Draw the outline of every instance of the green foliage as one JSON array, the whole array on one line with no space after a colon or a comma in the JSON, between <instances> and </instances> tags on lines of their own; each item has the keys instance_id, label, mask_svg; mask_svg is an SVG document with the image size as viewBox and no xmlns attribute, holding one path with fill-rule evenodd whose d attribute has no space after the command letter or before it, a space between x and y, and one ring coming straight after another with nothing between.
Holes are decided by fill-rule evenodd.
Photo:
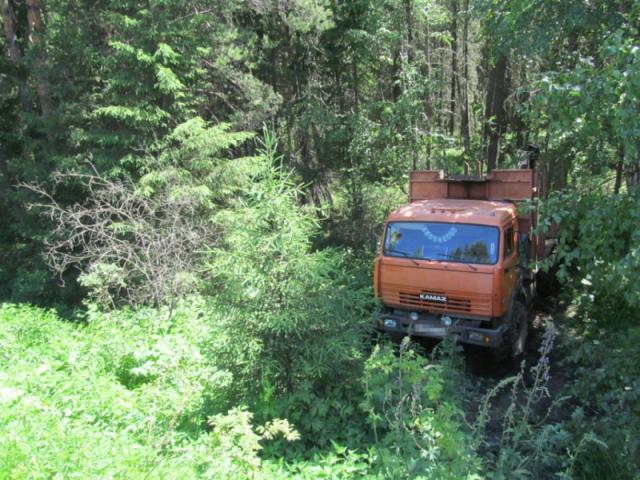
<instances>
[{"instance_id":1,"label":"green foliage","mask_svg":"<svg viewBox=\"0 0 640 480\"><path fill-rule=\"evenodd\" d=\"M325 220L321 223L323 237L319 243L323 244L335 242L361 249L363 246L376 247L382 232L382 226L388 214L406 201L406 194L399 187L368 183L363 180L361 185L357 186L352 183L335 188L333 193L332 204L324 207L321 216ZM352 221L355 217L359 218L358 222Z\"/></svg>"},{"instance_id":2,"label":"green foliage","mask_svg":"<svg viewBox=\"0 0 640 480\"><path fill-rule=\"evenodd\" d=\"M553 324L547 324L539 350L539 357L526 376L524 360L520 366L520 370L516 375L503 379L485 395L482 400L474 431L482 446L488 440L484 438L490 419L491 403L501 390L508 392L508 403L502 406L496 414L495 423L499 425L499 439L494 454L487 457L491 478L503 479L518 478L536 478L548 472L564 473L568 467L565 452L572 445L572 436L562 423L546 423L547 419L566 398L560 397L553 398L549 389L551 365L550 355L553 350L556 331Z\"/></svg>"},{"instance_id":3,"label":"green foliage","mask_svg":"<svg viewBox=\"0 0 640 480\"><path fill-rule=\"evenodd\" d=\"M640 352L638 345L640 330L636 325L628 327L618 327L619 331L613 331L602 328L598 325L598 316L587 322L587 329L582 323L576 324L577 316L572 323L577 332L584 332L573 345L571 353L566 360L567 368L576 368L576 379L572 386L572 393L578 398L583 399L586 405L573 420L572 425L578 435L582 435L584 440L576 452L574 462L575 478L595 478L604 474L618 478L634 478L632 471L637 473L640 444L635 433L640 427L640 398L638 391Z\"/></svg>"},{"instance_id":4,"label":"green foliage","mask_svg":"<svg viewBox=\"0 0 640 480\"><path fill-rule=\"evenodd\" d=\"M102 86L91 98L92 108L86 113L90 128L78 136L92 143L99 142L104 131L117 131L117 144L109 142L105 153L110 154L120 151L121 156L132 156L121 147L134 146L145 149L177 125L194 116L206 98L201 92L210 89L209 95L218 94L226 103L221 102L218 108L229 111L227 105L239 99L253 105L252 114L271 109L277 100L269 89L243 70L250 61L250 52L234 44L241 34L237 28L225 20L239 8L230 4L207 8L202 13L196 14L201 8L196 3L170 1L140 9L115 1L100 6L100 14L105 23L103 27L111 32L106 47L106 54L99 64ZM233 93L224 92L228 78L236 78ZM255 96L262 96L261 105L254 103Z\"/></svg>"},{"instance_id":5,"label":"green foliage","mask_svg":"<svg viewBox=\"0 0 640 480\"><path fill-rule=\"evenodd\" d=\"M317 225L311 213L297 206L299 190L292 182L290 174L278 166L278 159L274 157L275 145L267 143L263 155L253 160L252 179L247 190L214 216L213 220L221 229L219 246L211 250L207 268L211 283L207 289L229 316L228 328L242 333L244 341L233 346L235 350L225 355L242 360L237 366L242 370L236 385L256 394L256 387L264 388L263 414L269 416L275 411L281 412L301 429L304 440L319 444L328 444L333 435L340 431L339 419L351 416L350 410L344 411L339 399L342 391L352 390L363 360L366 334L371 328L369 313L372 302L367 267L347 253L330 250L311 251L311 239ZM330 392L338 399L323 403L322 397ZM282 403L274 404L276 398L282 398Z\"/></svg>"},{"instance_id":6,"label":"green foliage","mask_svg":"<svg viewBox=\"0 0 640 480\"><path fill-rule=\"evenodd\" d=\"M43 63L38 63L27 28L25 3L14 5L19 48L24 54L24 61L14 62L3 57L2 94L0 98L3 125L0 155L3 159L0 171L0 208L8 226L1 234L2 268L0 275L3 295L21 301L52 303L59 301L77 301L84 291L79 288L62 290L56 287L56 279L47 274L39 255L53 226L40 220L35 212L27 212L26 205L35 198L12 188L20 181L44 181L53 173L73 169L83 170L87 159L109 178L130 176L136 178L143 174L148 153L157 152L156 145L179 125L199 115L218 123L222 120L233 122L234 127L256 128L279 104L279 96L253 74L255 53L250 50L256 36L230 20L244 7L234 4L204 5L200 2L164 1L150 6L117 0L104 2L47 0L42 2L45 28L41 35L45 46ZM46 79L51 109L40 108L36 86L42 78ZM86 190L72 188L63 192L64 203L85 201ZM39 281L27 290L18 278L23 270L32 271ZM65 280L74 285L74 275L67 275Z\"/></svg>"},{"instance_id":7,"label":"green foliage","mask_svg":"<svg viewBox=\"0 0 640 480\"><path fill-rule=\"evenodd\" d=\"M617 324L626 324L635 320L640 302L640 246L640 210L638 204L640 198L637 190L625 194L608 195L601 186L594 185L583 192L565 192L553 196L545 207L546 218L543 222L548 226L552 220L560 224L557 255L549 260L559 263L558 277L573 288L576 293L576 298L587 319L593 316L600 322L611 322Z\"/></svg>"},{"instance_id":8,"label":"green foliage","mask_svg":"<svg viewBox=\"0 0 640 480\"><path fill-rule=\"evenodd\" d=\"M255 427L252 413L243 407L236 407L234 365L227 365L228 358L211 354L220 345L234 343L235 333L224 328L225 313L212 308L197 297L178 307L170 318L166 310L144 309L102 313L92 308L75 324L60 320L54 313L26 306L4 305L0 308L0 403L0 475L4 478L29 478L73 474L85 477L148 478L397 478L409 474L404 461L413 462L411 471L425 478L456 478L478 470L469 450L459 451L469 440L462 428L460 413L453 399L444 399L446 376L441 366L430 364L424 376L426 361L412 353L397 359L386 346L375 352L367 363L365 378L367 386L363 406L381 437L379 442L361 438L354 449L334 442L307 458L274 459L272 445L285 442L293 447L301 441L295 424L274 418ZM305 415L327 422L331 412L324 411L320 397L308 402ZM340 399L337 393L326 392L345 409L350 402L355 409L361 397ZM358 426L351 414L346 425ZM301 407L301 403L285 403L286 407ZM380 423L376 418L390 418L390 423ZM395 385L399 375L404 383ZM411 401L402 398L409 393Z\"/></svg>"},{"instance_id":9,"label":"green foliage","mask_svg":"<svg viewBox=\"0 0 640 480\"><path fill-rule=\"evenodd\" d=\"M286 420L272 422L263 427L254 428L251 423L253 415L245 410L235 408L225 415L215 415L209 419L209 423L213 429L197 447L195 459L198 464L200 478L223 479L229 478L237 479L263 477L260 473L261 461L257 454L262 448L260 441L264 439L271 439L278 435L282 434L287 441L296 441L300 437L291 427Z\"/></svg>"},{"instance_id":10,"label":"green foliage","mask_svg":"<svg viewBox=\"0 0 640 480\"><path fill-rule=\"evenodd\" d=\"M332 480L337 479L368 479L385 478L373 469L374 458L372 458L372 452L362 454L333 442L332 449L327 453L317 453L309 460L298 459L288 463L282 461L268 460L263 462L266 471L269 472L269 476L275 479L284 478L302 479L313 478Z\"/></svg>"},{"instance_id":11,"label":"green foliage","mask_svg":"<svg viewBox=\"0 0 640 480\"><path fill-rule=\"evenodd\" d=\"M106 315L90 309L83 323L75 325L58 319L53 313L24 306L3 305L0 309L0 404L0 477L5 478L36 478L60 475L79 475L83 477L150 478L244 478L260 474L260 459L256 456L263 443L281 434L289 441L295 441L298 435L286 421L274 421L261 427L253 427L251 413L237 407L222 415L228 408L224 390L233 380L232 375L204 354L207 343L224 340L224 333L201 319L213 313L198 301L180 309L169 320L165 311L150 310L113 312ZM212 427L211 431L202 428L208 421Z\"/></svg>"},{"instance_id":12,"label":"green foliage","mask_svg":"<svg viewBox=\"0 0 640 480\"><path fill-rule=\"evenodd\" d=\"M596 437L590 436L585 436L584 440L579 447L579 451L576 452L570 472L573 479L584 480L601 478L634 479L634 467L628 463L627 459L621 458L617 452L611 448L615 445L605 443Z\"/></svg>"},{"instance_id":13,"label":"green foliage","mask_svg":"<svg viewBox=\"0 0 640 480\"><path fill-rule=\"evenodd\" d=\"M377 346L365 366L365 394L362 408L366 411L375 433L377 442L377 458L381 472L388 478L479 478L479 462L473 451L470 435L465 431L462 412L455 398L445 398L444 366L435 364L420 356L410 347L409 338L404 338L397 357L388 345Z\"/></svg>"}]
</instances>

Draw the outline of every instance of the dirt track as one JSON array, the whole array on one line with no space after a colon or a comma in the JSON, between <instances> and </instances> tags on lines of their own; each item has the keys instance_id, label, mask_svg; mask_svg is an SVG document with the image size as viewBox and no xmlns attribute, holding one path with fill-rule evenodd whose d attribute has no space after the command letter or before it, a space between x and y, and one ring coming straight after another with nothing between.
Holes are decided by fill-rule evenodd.
<instances>
[{"instance_id":1,"label":"dirt track","mask_svg":"<svg viewBox=\"0 0 640 480\"><path fill-rule=\"evenodd\" d=\"M524 357L497 363L486 350L479 348L465 348L464 352L466 372L471 384L475 401L465 405L468 421L472 424L478 416L481 400L502 381L519 374L523 367L523 385L530 386L533 381L532 369L540 360L540 350L547 325L552 324L563 315L563 309L552 296L540 302L533 311ZM571 405L566 402L554 403L562 397L571 378L570 374L558 364L563 354L557 346L549 353L549 374L545 386L548 393L532 406L535 420L548 424L567 419L571 414ZM485 432L488 450L497 449L502 433L504 415L512 401L511 384L496 393L491 399L488 419ZM523 404L527 400L523 391L516 395L517 402Z\"/></svg>"}]
</instances>

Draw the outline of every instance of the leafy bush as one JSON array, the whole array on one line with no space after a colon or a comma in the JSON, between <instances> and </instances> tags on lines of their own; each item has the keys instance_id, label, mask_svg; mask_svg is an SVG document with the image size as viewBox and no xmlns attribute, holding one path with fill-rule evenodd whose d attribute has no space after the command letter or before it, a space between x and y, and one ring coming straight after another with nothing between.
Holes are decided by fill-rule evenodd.
<instances>
[{"instance_id":1,"label":"leafy bush","mask_svg":"<svg viewBox=\"0 0 640 480\"><path fill-rule=\"evenodd\" d=\"M463 413L455 398L445 398L445 380L442 365L430 362L410 348L409 339L405 338L400 346L398 357L388 345L377 346L366 364L365 375L366 390L362 407L366 411L375 433L378 468L386 478L479 478L479 461L474 452L471 437L464 427Z\"/></svg>"},{"instance_id":2,"label":"leafy bush","mask_svg":"<svg viewBox=\"0 0 640 480\"><path fill-rule=\"evenodd\" d=\"M559 193L551 197L545 208L547 214L546 225L552 220L561 224L558 235L558 254L549 260L559 263L558 277L574 289L575 297L583 312L593 312L601 321L622 324L636 317L637 310L640 305L640 221L640 209L636 207L640 201L640 190L617 195L607 195L600 189L594 186L576 196L575 192Z\"/></svg>"},{"instance_id":3,"label":"leafy bush","mask_svg":"<svg viewBox=\"0 0 640 480\"><path fill-rule=\"evenodd\" d=\"M586 439L576 453L575 466L577 478L597 478L596 472L611 472L610 478L634 478L631 472L637 472L640 467L640 443L636 434L640 427L640 328L633 326L616 332L600 329L589 330L575 341L571 352L566 361L567 368L575 369L576 376L570 392L584 405L572 423L576 436Z\"/></svg>"},{"instance_id":4,"label":"leafy bush","mask_svg":"<svg viewBox=\"0 0 640 480\"><path fill-rule=\"evenodd\" d=\"M363 364L367 336L372 327L369 315L372 300L368 264L349 253L329 249L313 251L311 241L317 225L311 212L298 205L299 191L288 173L279 167L274 144L268 135L262 156L253 160L253 176L247 191L214 216L214 222L220 226L220 243L211 250L208 263L209 286L207 290L227 316L224 328L242 335L243 341L228 345L229 349L222 353L236 373L236 387L243 388L245 397L256 399L257 411L267 418L274 414L288 417L300 428L304 442L327 445L341 429L339 421L352 414L338 399L343 398L343 392L353 391ZM335 402L322 399L329 395L337 397Z\"/></svg>"},{"instance_id":5,"label":"leafy bush","mask_svg":"<svg viewBox=\"0 0 640 480\"><path fill-rule=\"evenodd\" d=\"M170 320L165 311L149 310L102 313L90 309L84 324L72 324L58 319L54 313L25 306L2 305L0 309L0 478L41 478L57 476L136 478L246 478L260 473L260 462L257 456L263 442L282 432L289 441L298 438L287 422L274 422L261 428L253 427L251 413L238 408L225 413L229 407L224 398L225 387L232 381L231 375L218 367L203 352L202 346L220 337L214 328L198 314L211 311L197 304L188 308L182 306ZM210 432L205 427L208 421L213 428Z\"/></svg>"},{"instance_id":6,"label":"leafy bush","mask_svg":"<svg viewBox=\"0 0 640 480\"><path fill-rule=\"evenodd\" d=\"M553 398L549 388L551 365L550 356L554 347L556 330L553 324L547 324L539 350L539 359L529 370L528 375L523 361L517 374L503 379L485 395L481 402L474 431L479 443L479 447L486 450L485 459L492 478L500 479L523 478L538 478L552 472L559 474L565 471L567 466L567 457L565 452L570 448L572 438L562 423L547 422L548 418L565 398L561 397ZM503 389L507 394L507 404L498 407L493 420L496 433L495 438L488 430L488 425L492 415L491 404Z\"/></svg>"},{"instance_id":7,"label":"leafy bush","mask_svg":"<svg viewBox=\"0 0 640 480\"><path fill-rule=\"evenodd\" d=\"M360 380L371 323L369 317L371 302L368 261L348 252L312 249L311 240L317 226L312 213L298 204L299 191L286 172L276 166L275 145L268 138L261 156L232 162L215 159L221 143L235 144L223 130L193 121L178 128L150 172L127 195L169 198L191 198L218 238L206 251L198 252L206 262L206 270L200 271L199 285L207 300L189 297L179 304L157 309L103 310L91 305L82 324L51 334L63 344L70 335L78 344L68 351L46 347L33 351L35 364L50 356L73 354L73 366L49 378L50 389L67 392L68 396L48 395L32 385L33 393L63 411L78 412L79 443L85 434L100 437L105 428L121 434L121 450L130 450L134 442L144 446L144 458L131 461L136 465L130 476L151 468L155 475L168 465L184 465L185 471L195 467L200 475L216 478L253 476L261 470L257 453L264 441L270 455L283 451L283 443L293 439L291 428L276 419L284 415L294 422L303 435L290 451L301 452L304 445L329 446L331 440L345 439L358 444L362 416L355 406L362 390ZM18 348L38 331L31 322L17 322L7 325L7 344ZM254 409L265 430L252 428L252 414L243 409L228 410L244 404ZM37 365L17 364L14 375L29 374ZM234 190L232 195L216 183L220 174L235 179L223 185ZM38 453L30 450L33 439L17 446L28 458ZM93 464L68 459L68 463L92 473ZM216 450L228 452L214 464L205 460ZM98 277L90 286L97 292L104 291L105 284ZM7 307L6 315L19 317L24 313L16 307ZM21 325L28 333L20 340L13 330ZM117 473L124 468L115 462L104 468ZM272 438L277 426L286 434L282 439ZM89 261L101 258L100 248L87 257ZM162 237L163 227L154 232ZM46 414L39 421L50 421Z\"/></svg>"},{"instance_id":8,"label":"leafy bush","mask_svg":"<svg viewBox=\"0 0 640 480\"><path fill-rule=\"evenodd\" d=\"M382 233L380 228L389 213L407 201L407 194L395 185L378 184L369 182L361 178L356 178L345 183L338 183L333 187L332 204L325 207L323 214L326 218L323 224L323 236L318 243L339 244L357 248L376 246Z\"/></svg>"},{"instance_id":9,"label":"leafy bush","mask_svg":"<svg viewBox=\"0 0 640 480\"><path fill-rule=\"evenodd\" d=\"M215 243L217 230L209 219L216 207L216 201L234 186L233 176L224 175L228 183L221 184L216 174L233 172L238 168L225 158L228 149L236 146L252 136L243 132L228 132L229 125L211 126L198 117L179 125L158 144L145 160L145 174L138 183L128 178L114 180L92 168L90 173L56 172L53 176L50 188L34 183L21 185L40 197L41 201L30 205L43 213L54 226L45 256L49 266L62 277L73 267L80 271L80 283L88 289L91 300L103 306L174 304L178 298L195 291L203 263L202 254L207 246ZM63 201L65 190L74 189L84 192L83 200L71 203Z\"/></svg>"}]
</instances>

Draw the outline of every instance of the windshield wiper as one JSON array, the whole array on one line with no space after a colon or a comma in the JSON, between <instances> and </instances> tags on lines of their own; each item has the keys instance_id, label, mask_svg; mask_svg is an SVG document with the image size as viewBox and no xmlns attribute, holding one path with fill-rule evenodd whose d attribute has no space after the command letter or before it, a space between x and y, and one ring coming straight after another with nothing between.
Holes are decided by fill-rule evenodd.
<instances>
[{"instance_id":1,"label":"windshield wiper","mask_svg":"<svg viewBox=\"0 0 640 480\"><path fill-rule=\"evenodd\" d=\"M448 258L458 260L456 261L461 261L461 258L457 256L452 255L443 253L436 253L437 255Z\"/></svg>"},{"instance_id":2,"label":"windshield wiper","mask_svg":"<svg viewBox=\"0 0 640 480\"><path fill-rule=\"evenodd\" d=\"M465 262L459 257L453 255L442 253L437 253L437 255L456 260L458 262L468 266L470 268L474 271L477 271L477 268L470 264Z\"/></svg>"},{"instance_id":3,"label":"windshield wiper","mask_svg":"<svg viewBox=\"0 0 640 480\"><path fill-rule=\"evenodd\" d=\"M387 253L398 254L407 258L411 260L416 266L420 265L414 258L410 257L410 254L406 252L397 250L389 249L388 249L384 252Z\"/></svg>"},{"instance_id":4,"label":"windshield wiper","mask_svg":"<svg viewBox=\"0 0 640 480\"><path fill-rule=\"evenodd\" d=\"M403 256L408 257L410 256L409 253L402 251L392 249L388 249L384 252L387 253L399 254Z\"/></svg>"}]
</instances>

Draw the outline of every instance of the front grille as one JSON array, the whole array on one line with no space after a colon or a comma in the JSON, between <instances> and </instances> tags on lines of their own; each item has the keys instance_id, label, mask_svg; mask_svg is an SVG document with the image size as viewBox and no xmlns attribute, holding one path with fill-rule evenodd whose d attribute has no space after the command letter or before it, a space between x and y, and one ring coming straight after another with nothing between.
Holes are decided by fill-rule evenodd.
<instances>
[{"instance_id":1,"label":"front grille","mask_svg":"<svg viewBox=\"0 0 640 480\"><path fill-rule=\"evenodd\" d=\"M397 296L392 303L412 308L419 308L448 313L466 313L484 315L489 315L491 311L491 299L490 295L483 295L469 296L450 294L446 292L431 291L418 293L402 291L398 291ZM420 299L420 293L425 293L446 296L448 302L444 303Z\"/></svg>"}]
</instances>

